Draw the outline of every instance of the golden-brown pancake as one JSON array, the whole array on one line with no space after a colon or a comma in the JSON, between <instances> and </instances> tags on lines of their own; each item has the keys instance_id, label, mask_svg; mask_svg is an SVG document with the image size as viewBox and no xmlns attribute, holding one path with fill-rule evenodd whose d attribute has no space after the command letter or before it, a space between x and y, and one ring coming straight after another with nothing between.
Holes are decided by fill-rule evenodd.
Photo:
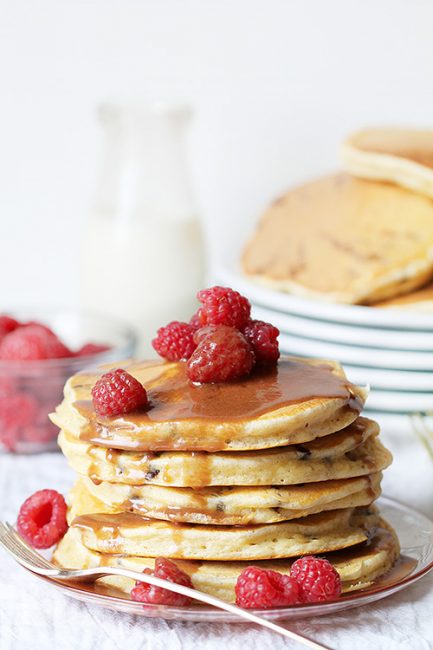
<instances>
[{"instance_id":1,"label":"golden-brown pancake","mask_svg":"<svg viewBox=\"0 0 433 650\"><path fill-rule=\"evenodd\" d=\"M58 443L73 469L82 475L88 476L96 482L101 481L138 486L148 484L164 486L190 487L256 485L290 485L361 476L384 470L393 461L390 452L384 448L377 436L379 429L377 423L362 417L339 432L303 444L264 450L241 452L169 452L149 453L112 450L85 443L61 431Z\"/></svg>"},{"instance_id":2,"label":"golden-brown pancake","mask_svg":"<svg viewBox=\"0 0 433 650\"><path fill-rule=\"evenodd\" d=\"M323 553L349 547L367 540L378 523L379 519L376 508L350 508L320 513L287 522L244 526L219 526L192 524L182 524L147 518L131 513L103 513L82 515L72 522L71 528L79 530L82 543L88 548L102 553L201 560L244 560L271 559L301 555Z\"/></svg>"},{"instance_id":3,"label":"golden-brown pancake","mask_svg":"<svg viewBox=\"0 0 433 650\"><path fill-rule=\"evenodd\" d=\"M64 400L51 417L52 421L77 439L103 447L139 451L187 450L192 451L252 450L301 443L338 431L355 420L363 406L367 395L367 389L356 386L348 381L340 364L331 361L283 357L275 367L259 370L243 380L214 384L194 384L185 375L185 362L130 362L122 365L146 387L150 402L149 410L113 417L102 417L94 411L91 399L91 390L101 373L79 373L67 381L64 392Z\"/></svg>"},{"instance_id":4,"label":"golden-brown pancake","mask_svg":"<svg viewBox=\"0 0 433 650\"><path fill-rule=\"evenodd\" d=\"M70 522L82 514L132 512L148 517L176 522L210 525L243 525L273 523L301 518L313 514L330 510L367 506L380 496L381 472L371 475L350 479L324 481L296 486L272 487L233 487L195 489L152 486L129 486L104 482L96 484L83 477L79 478L68 496Z\"/></svg>"},{"instance_id":5,"label":"golden-brown pancake","mask_svg":"<svg viewBox=\"0 0 433 650\"><path fill-rule=\"evenodd\" d=\"M427 130L384 128L376 128L356 132L350 135L342 145L342 157L347 171L356 176L369 179L389 181L423 194L433 198L433 130Z\"/></svg>"},{"instance_id":6,"label":"golden-brown pancake","mask_svg":"<svg viewBox=\"0 0 433 650\"><path fill-rule=\"evenodd\" d=\"M425 283L433 276L433 202L430 198L388 183L368 181L340 173L304 185L289 192L276 201L268 209L243 253L242 264L244 272L253 280L275 289L313 298L334 302L371 304L411 291Z\"/></svg>"},{"instance_id":7,"label":"golden-brown pancake","mask_svg":"<svg viewBox=\"0 0 433 650\"><path fill-rule=\"evenodd\" d=\"M367 542L359 544L348 549L327 554L326 556L340 574L343 593L365 588L391 568L399 553L399 544L394 531L383 519L379 519L377 528L371 539ZM55 560L61 566L72 568L95 568L99 566L114 566L131 569L141 572L146 568L153 569L155 559L125 555L103 554L90 550L82 544L79 530L71 528L63 539L55 552ZM234 602L234 587L238 576L249 564L249 562L184 561L174 560L180 569L190 575L193 585L197 589L220 598L228 602ZM260 560L253 562L256 566L289 574L292 560L281 560ZM111 585L129 595L134 583L131 579L116 577L104 578L98 581L106 585Z\"/></svg>"}]
</instances>

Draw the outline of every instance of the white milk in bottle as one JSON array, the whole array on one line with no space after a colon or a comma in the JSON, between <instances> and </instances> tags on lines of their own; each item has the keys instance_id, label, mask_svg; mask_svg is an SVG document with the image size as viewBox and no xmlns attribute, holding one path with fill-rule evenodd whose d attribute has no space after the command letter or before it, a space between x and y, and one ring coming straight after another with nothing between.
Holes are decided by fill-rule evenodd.
<instances>
[{"instance_id":1,"label":"white milk in bottle","mask_svg":"<svg viewBox=\"0 0 433 650\"><path fill-rule=\"evenodd\" d=\"M131 323L137 331L140 355L155 355L150 343L158 328L172 320L189 320L197 306L195 294L202 285L204 260L201 228L192 197L187 170L184 137L190 114L188 108L157 105L148 108L107 105L101 108L100 116L105 136L101 170L95 204L85 227L82 249L81 286L82 306L87 310L115 316Z\"/></svg>"}]
</instances>

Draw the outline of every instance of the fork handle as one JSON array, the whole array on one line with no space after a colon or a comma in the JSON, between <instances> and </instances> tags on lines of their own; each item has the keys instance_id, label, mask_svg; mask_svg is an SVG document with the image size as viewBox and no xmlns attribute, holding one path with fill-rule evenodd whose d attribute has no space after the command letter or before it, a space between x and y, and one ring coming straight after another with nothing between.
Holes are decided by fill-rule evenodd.
<instances>
[{"instance_id":1,"label":"fork handle","mask_svg":"<svg viewBox=\"0 0 433 650\"><path fill-rule=\"evenodd\" d=\"M102 567L83 569L73 569L61 568L47 561L24 541L11 525L6 522L0 522L0 545L24 568L35 574L60 582L77 581L93 581L99 577L114 575L130 578L135 581L145 582L191 598L205 603L267 628L279 634L313 649L320 650L333 650L328 647L254 614L247 610L242 609L203 592L144 573L118 567Z\"/></svg>"},{"instance_id":2,"label":"fork handle","mask_svg":"<svg viewBox=\"0 0 433 650\"><path fill-rule=\"evenodd\" d=\"M163 588L226 611L239 617L266 628L310 648L317 650L331 650L333 649L292 631L285 627L254 614L247 610L243 609L203 592L147 574L117 567L105 567L105 568L74 570L61 569L52 573L52 577L58 580L85 580L90 581L96 578L111 575L115 575L129 578L135 581L145 582L152 585ZM44 571L45 575L49 572Z\"/></svg>"}]
</instances>

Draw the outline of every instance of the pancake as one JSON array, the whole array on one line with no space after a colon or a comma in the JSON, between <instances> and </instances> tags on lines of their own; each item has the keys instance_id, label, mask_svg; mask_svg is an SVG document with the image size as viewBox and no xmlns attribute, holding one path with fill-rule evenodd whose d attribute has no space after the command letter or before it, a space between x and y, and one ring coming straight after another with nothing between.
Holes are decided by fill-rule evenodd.
<instances>
[{"instance_id":1,"label":"pancake","mask_svg":"<svg viewBox=\"0 0 433 650\"><path fill-rule=\"evenodd\" d=\"M192 523L208 525L241 525L275 523L300 518L316 513L332 510L370 505L380 494L381 472L369 476L339 481L327 481L292 487L277 487L206 488L199 490L188 488L174 488L155 486L140 486L136 487L103 482L96 485L89 479L83 477L78 480L69 495L69 516L70 522L82 514L132 512L153 518L183 523Z\"/></svg>"},{"instance_id":2,"label":"pancake","mask_svg":"<svg viewBox=\"0 0 433 650\"><path fill-rule=\"evenodd\" d=\"M342 580L342 591L345 593L365 588L391 568L399 555L399 544L394 531L383 519L379 519L377 530L369 542L362 543L347 550L330 553L326 555L338 572ZM131 569L141 572L146 568L153 569L155 559L123 555L101 554L83 546L79 530L71 528L55 550L54 559L58 565L70 568L95 568L99 566L113 566ZM246 562L205 562L176 560L176 564L184 571L189 574L195 588L220 598L228 602L234 602L234 588L238 575L250 564ZM98 580L98 583L113 586L128 595L135 584L131 579L111 576ZM288 574L292 561L284 559L271 561L254 561L255 566Z\"/></svg>"},{"instance_id":3,"label":"pancake","mask_svg":"<svg viewBox=\"0 0 433 650\"><path fill-rule=\"evenodd\" d=\"M433 281L430 281L428 284L408 294L384 301L376 304L375 307L382 308L395 308L423 312L429 312L433 311Z\"/></svg>"},{"instance_id":4,"label":"pancake","mask_svg":"<svg viewBox=\"0 0 433 650\"><path fill-rule=\"evenodd\" d=\"M285 357L274 367L261 372L257 371L244 380L217 384L192 384L185 375L185 363L151 362L131 362L122 365L146 387L151 406L146 412L137 412L110 418L98 416L91 405L91 389L101 374L79 373L66 382L63 401L51 418L55 424L80 440L102 447L140 451L186 450L191 451L253 450L306 442L342 429L356 419L365 402L367 390L352 384L347 380L341 365L336 362Z\"/></svg>"},{"instance_id":5,"label":"pancake","mask_svg":"<svg viewBox=\"0 0 433 650\"><path fill-rule=\"evenodd\" d=\"M182 524L147 518L132 513L106 514L89 514L78 517L71 523L71 528L79 530L82 543L88 548L102 553L201 560L246 560L269 559L327 552L344 548L366 541L378 523L377 509L348 508L313 515L289 522L248 526L216 526L192 524Z\"/></svg>"},{"instance_id":6,"label":"pancake","mask_svg":"<svg viewBox=\"0 0 433 650\"><path fill-rule=\"evenodd\" d=\"M341 152L345 167L353 176L376 180L389 181L433 198L433 131L406 129L384 128L378 128L360 131L352 134L343 143Z\"/></svg>"},{"instance_id":7,"label":"pancake","mask_svg":"<svg viewBox=\"0 0 433 650\"><path fill-rule=\"evenodd\" d=\"M333 302L371 304L411 291L424 284L433 276L433 203L431 199L394 185L357 179L342 172L310 183L290 191L272 204L263 217L256 232L245 248L242 259L243 270L251 279L272 288L306 297Z\"/></svg>"},{"instance_id":8,"label":"pancake","mask_svg":"<svg viewBox=\"0 0 433 650\"><path fill-rule=\"evenodd\" d=\"M209 453L203 452L161 452L157 454L148 454L111 450L83 443L61 431L59 444L71 467L80 474L88 476L96 482L103 481L122 484L137 485L151 484L165 486L188 487L255 485L286 485L355 477L383 470L391 463L392 456L382 445L377 436L379 429L374 421L361 417L348 427L339 432L307 443L262 451Z\"/></svg>"}]
</instances>

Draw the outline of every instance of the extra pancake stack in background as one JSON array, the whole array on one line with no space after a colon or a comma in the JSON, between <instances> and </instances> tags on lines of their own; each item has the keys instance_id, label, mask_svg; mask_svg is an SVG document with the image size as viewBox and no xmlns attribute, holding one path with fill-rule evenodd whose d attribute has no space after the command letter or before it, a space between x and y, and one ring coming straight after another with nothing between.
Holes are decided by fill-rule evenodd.
<instances>
[{"instance_id":1,"label":"extra pancake stack in background","mask_svg":"<svg viewBox=\"0 0 433 650\"><path fill-rule=\"evenodd\" d=\"M263 285L303 297L333 302L428 310L433 309L433 132L396 129L372 129L353 134L343 143L342 154L346 171L312 182L290 191L272 204L264 215L256 232L244 250L241 264L247 276Z\"/></svg>"},{"instance_id":2,"label":"extra pancake stack in background","mask_svg":"<svg viewBox=\"0 0 433 650\"><path fill-rule=\"evenodd\" d=\"M109 418L98 416L92 408L91 391L100 374L80 374L70 379L65 388L65 399L51 418L61 428L60 447L79 477L69 496L69 530L54 553L58 564L72 568L105 565L139 569L152 568L156 556L171 558L191 577L194 587L233 602L235 582L242 569L251 564L288 572L294 558L307 554L325 554L342 576L343 592L365 587L390 568L399 554L397 537L372 504L380 493L381 471L391 463L391 454L380 444L378 424L360 415L367 391L348 382L337 362L282 358L275 369L257 373L238 383L193 385L186 377L184 363L132 363L125 368L145 386L151 403L150 411ZM130 593L132 581L112 576L102 581Z\"/></svg>"}]
</instances>

